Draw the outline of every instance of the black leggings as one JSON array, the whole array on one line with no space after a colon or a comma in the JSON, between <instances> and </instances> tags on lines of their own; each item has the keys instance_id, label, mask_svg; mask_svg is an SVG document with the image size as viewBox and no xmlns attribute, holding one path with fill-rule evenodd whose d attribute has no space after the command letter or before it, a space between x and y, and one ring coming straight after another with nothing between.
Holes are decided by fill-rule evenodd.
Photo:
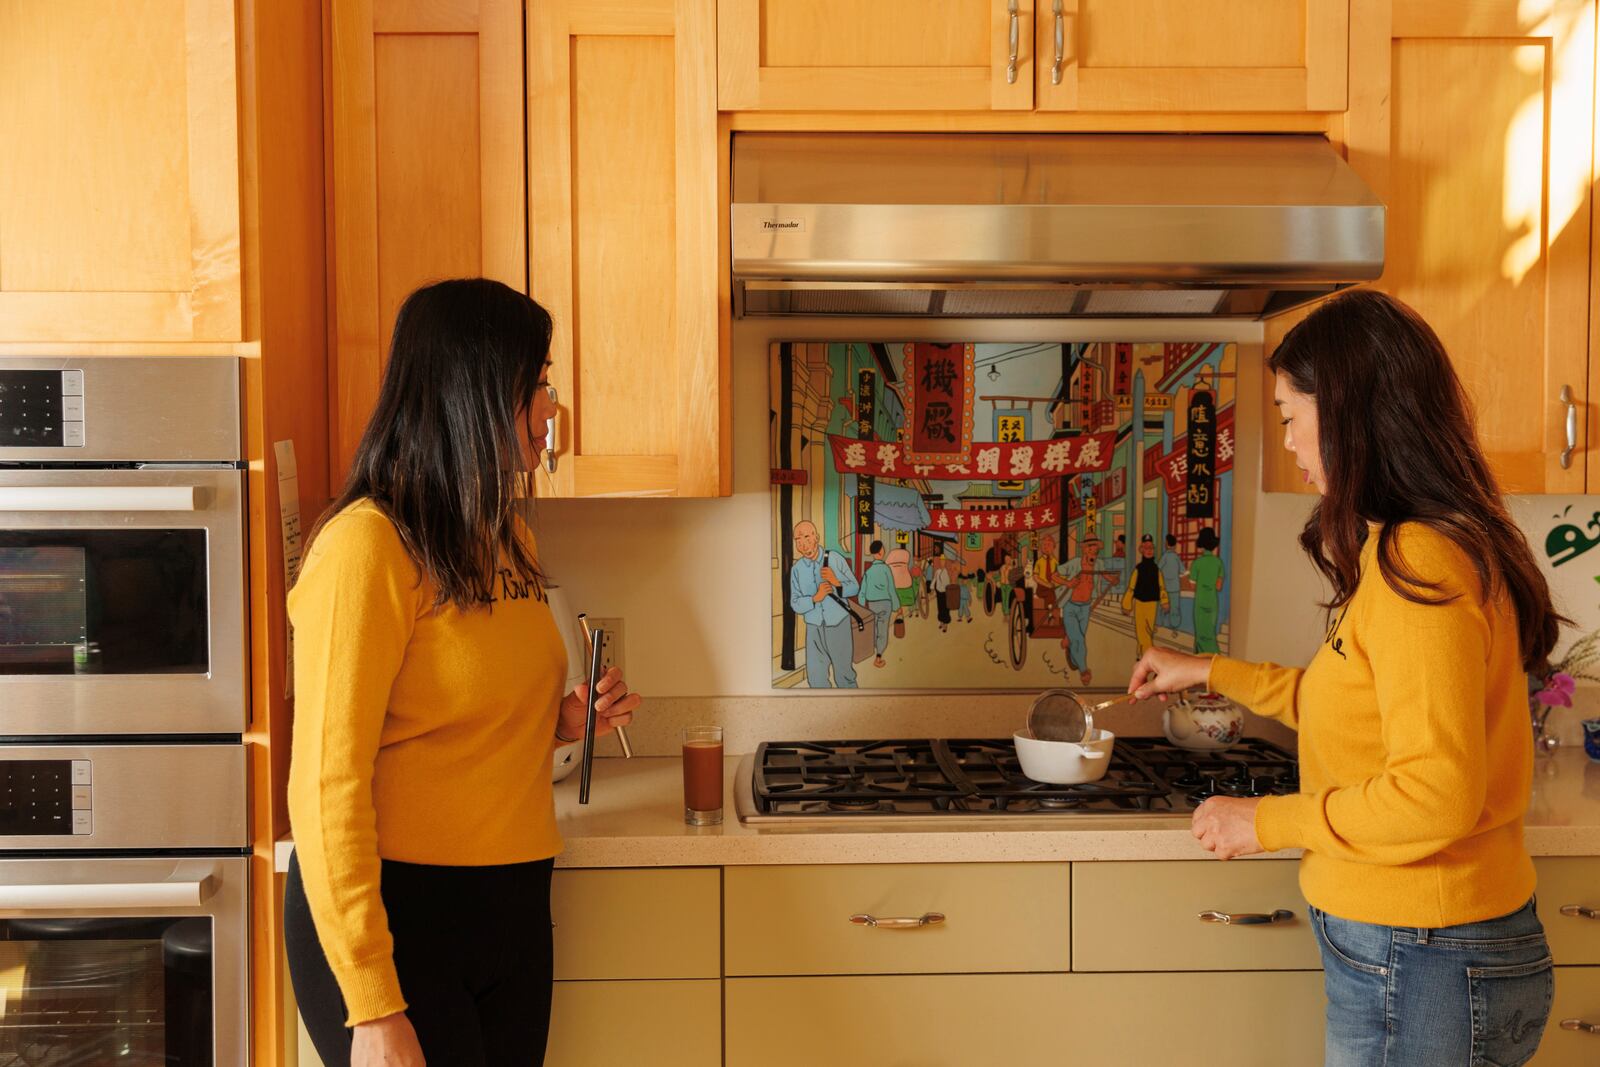
<instances>
[{"instance_id":1,"label":"black leggings","mask_svg":"<svg viewBox=\"0 0 1600 1067\"><path fill-rule=\"evenodd\" d=\"M480 867L430 866L383 860L380 890L394 942L394 957L409 1016L429 1067L536 1067L544 1062L553 974L549 894L553 859L526 863ZM297 860L291 860L285 897L284 926L287 959L295 993L308 1032L326 1067L349 1067L352 1032L345 1026L347 1010L314 928Z\"/></svg>"}]
</instances>

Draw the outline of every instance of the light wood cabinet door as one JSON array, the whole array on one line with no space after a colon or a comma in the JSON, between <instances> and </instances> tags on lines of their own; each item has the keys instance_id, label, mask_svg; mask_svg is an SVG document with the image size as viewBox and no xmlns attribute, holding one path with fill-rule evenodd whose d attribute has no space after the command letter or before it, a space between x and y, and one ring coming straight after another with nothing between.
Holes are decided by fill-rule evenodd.
<instances>
[{"instance_id":1,"label":"light wood cabinet door","mask_svg":"<svg viewBox=\"0 0 1600 1067\"><path fill-rule=\"evenodd\" d=\"M1305 904L1298 889L1296 861L1258 860L1243 863L1103 862L1074 864L1072 893L1073 971L1176 971L1318 969L1322 965ZM1237 916L1269 916L1283 910L1292 914L1272 923L1202 921L1204 911Z\"/></svg>"},{"instance_id":2,"label":"light wood cabinet door","mask_svg":"<svg viewBox=\"0 0 1600 1067\"><path fill-rule=\"evenodd\" d=\"M1530 1062L1533 1067L1590 1067L1600 1061L1600 1031L1594 1032L1584 1029L1568 1029L1561 1026L1564 1022L1577 1027L1600 1027L1600 967L1555 967L1555 991L1549 1021L1538 1052Z\"/></svg>"},{"instance_id":3,"label":"light wood cabinet door","mask_svg":"<svg viewBox=\"0 0 1600 1067\"><path fill-rule=\"evenodd\" d=\"M1532 15L1514 0L1399 0L1389 4L1354 0L1351 45L1352 87L1346 139L1350 162L1387 205L1387 264L1378 287L1413 305L1439 334L1475 407L1477 431L1503 491L1514 493L1576 493L1600 479L1600 461L1593 455L1598 423L1587 385L1591 322L1600 322L1600 307L1591 308L1591 154L1594 119L1594 5L1586 0L1554 0ZM1268 490L1309 492L1269 435L1262 482ZM1567 411L1562 388L1571 389L1577 441L1565 464ZM1269 354L1290 322L1267 324ZM1263 420L1270 436L1277 423Z\"/></svg>"},{"instance_id":4,"label":"light wood cabinet door","mask_svg":"<svg viewBox=\"0 0 1600 1067\"><path fill-rule=\"evenodd\" d=\"M1535 860L1537 875L1537 911L1548 935L1553 957L1559 965L1600 965L1600 901L1600 857L1544 857ZM1572 913L1563 913L1563 908L1574 909Z\"/></svg>"},{"instance_id":5,"label":"light wood cabinet door","mask_svg":"<svg viewBox=\"0 0 1600 1067\"><path fill-rule=\"evenodd\" d=\"M1188 975L1109 974L949 975L729 979L726 983L726 1063L732 1067L813 1067L818 1062L959 1067L975 1064L1159 1064L1163 1067L1278 1067L1321 1062L1324 1005L1321 973L1283 972ZM784 1039L798 1021L826 1022L826 1051L811 1042Z\"/></svg>"},{"instance_id":6,"label":"light wood cabinet door","mask_svg":"<svg viewBox=\"0 0 1600 1067\"><path fill-rule=\"evenodd\" d=\"M1036 105L1039 109L1120 112L1342 111L1346 107L1348 0L1114 0L1036 0Z\"/></svg>"},{"instance_id":7,"label":"light wood cabinet door","mask_svg":"<svg viewBox=\"0 0 1600 1067\"><path fill-rule=\"evenodd\" d=\"M426 4L373 0L331 0L331 188L333 249L335 401L331 441L332 485L340 485L374 404L398 307L412 290L426 283L456 277L486 276L526 292L523 142L522 5L516 0L453 0Z\"/></svg>"},{"instance_id":8,"label":"light wood cabinet door","mask_svg":"<svg viewBox=\"0 0 1600 1067\"><path fill-rule=\"evenodd\" d=\"M0 341L232 341L241 340L240 211L235 29L233 0L8 0L0 5L0 198Z\"/></svg>"},{"instance_id":9,"label":"light wood cabinet door","mask_svg":"<svg viewBox=\"0 0 1600 1067\"><path fill-rule=\"evenodd\" d=\"M720 0L718 7L718 103L723 110L959 110L1026 109L1033 105L1034 6L1039 0L834 0Z\"/></svg>"},{"instance_id":10,"label":"light wood cabinet door","mask_svg":"<svg viewBox=\"0 0 1600 1067\"><path fill-rule=\"evenodd\" d=\"M1066 971L1069 963L1068 905L1069 871L1067 864L993 863L977 864L729 867L724 873L725 975L871 974L957 972ZM932 914L943 916L937 923L911 928L858 925L850 917L867 914L877 919L915 919Z\"/></svg>"},{"instance_id":11,"label":"light wood cabinet door","mask_svg":"<svg viewBox=\"0 0 1600 1067\"><path fill-rule=\"evenodd\" d=\"M722 1063L722 992L719 980L692 981L638 981L556 982L553 993L549 1039L544 1062L547 1067L616 1067L627 1064L647 1064L651 1067L706 1067Z\"/></svg>"},{"instance_id":12,"label":"light wood cabinet door","mask_svg":"<svg viewBox=\"0 0 1600 1067\"><path fill-rule=\"evenodd\" d=\"M727 277L718 278L719 192L726 180L726 144L719 149L715 97L715 0L642 0L627 3L542 0L527 7L529 80L528 145L532 294L556 319L550 380L557 387L561 412L554 440L558 466L552 477L536 479L537 492L562 496L619 495L715 496L731 491L730 408L718 309L727 305Z\"/></svg>"},{"instance_id":13,"label":"light wood cabinet door","mask_svg":"<svg viewBox=\"0 0 1600 1067\"><path fill-rule=\"evenodd\" d=\"M608 870L556 870L552 878L551 900L554 940L555 977L559 980L590 979L720 978L721 970L721 916L720 871L714 868L688 869L657 868Z\"/></svg>"}]
</instances>

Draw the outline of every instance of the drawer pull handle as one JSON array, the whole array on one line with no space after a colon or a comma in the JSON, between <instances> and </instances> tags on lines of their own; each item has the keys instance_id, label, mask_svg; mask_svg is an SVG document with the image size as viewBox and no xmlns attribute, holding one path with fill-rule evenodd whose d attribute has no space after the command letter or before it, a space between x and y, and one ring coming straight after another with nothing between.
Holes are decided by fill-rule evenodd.
<instances>
[{"instance_id":1,"label":"drawer pull handle","mask_svg":"<svg viewBox=\"0 0 1600 1067\"><path fill-rule=\"evenodd\" d=\"M1210 910L1200 912L1198 916L1200 921L1225 925L1257 925L1286 923L1294 921L1294 912L1286 909L1277 909L1270 913L1232 913Z\"/></svg>"},{"instance_id":2,"label":"drawer pull handle","mask_svg":"<svg viewBox=\"0 0 1600 1067\"><path fill-rule=\"evenodd\" d=\"M852 924L869 928L907 930L942 924L945 920L945 914L930 912L917 917L888 917L880 918L867 914L856 914L851 916L849 920Z\"/></svg>"},{"instance_id":3,"label":"drawer pull handle","mask_svg":"<svg viewBox=\"0 0 1600 1067\"><path fill-rule=\"evenodd\" d=\"M1600 909L1579 905L1572 904L1561 906L1560 913L1565 916L1588 919L1600 919Z\"/></svg>"},{"instance_id":4,"label":"drawer pull handle","mask_svg":"<svg viewBox=\"0 0 1600 1067\"><path fill-rule=\"evenodd\" d=\"M1019 43L1020 39L1019 26L1019 9L1018 0L1009 0L1008 6L1009 22L1009 53L1006 74L1008 84L1015 84L1017 79L1017 68L1019 56Z\"/></svg>"},{"instance_id":5,"label":"drawer pull handle","mask_svg":"<svg viewBox=\"0 0 1600 1067\"><path fill-rule=\"evenodd\" d=\"M1575 1018L1562 1020L1559 1025L1561 1029L1592 1034L1600 1034L1600 1024L1587 1022L1580 1019Z\"/></svg>"}]
</instances>

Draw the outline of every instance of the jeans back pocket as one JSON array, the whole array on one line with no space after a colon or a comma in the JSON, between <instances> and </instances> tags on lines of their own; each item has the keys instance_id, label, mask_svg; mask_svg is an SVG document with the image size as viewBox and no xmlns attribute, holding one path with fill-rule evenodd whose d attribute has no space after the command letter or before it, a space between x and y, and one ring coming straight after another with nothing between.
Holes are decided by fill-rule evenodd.
<instances>
[{"instance_id":1,"label":"jeans back pocket","mask_svg":"<svg viewBox=\"0 0 1600 1067\"><path fill-rule=\"evenodd\" d=\"M1518 1067L1531 1059L1538 1047L1548 1019L1553 995L1553 960L1547 953L1543 958L1531 962L1498 966L1471 967L1467 969L1472 1015L1472 1067Z\"/></svg>"}]
</instances>

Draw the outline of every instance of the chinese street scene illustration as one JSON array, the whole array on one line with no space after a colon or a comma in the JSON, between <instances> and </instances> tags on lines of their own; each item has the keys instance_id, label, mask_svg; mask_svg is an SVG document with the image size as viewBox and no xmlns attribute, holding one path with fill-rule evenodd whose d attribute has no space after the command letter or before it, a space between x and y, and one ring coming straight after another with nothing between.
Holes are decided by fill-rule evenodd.
<instances>
[{"instance_id":1,"label":"chinese street scene illustration","mask_svg":"<svg viewBox=\"0 0 1600 1067\"><path fill-rule=\"evenodd\" d=\"M1227 651L1230 612L1235 391L1235 346L1225 343L981 343L777 342L771 346L770 411L773 554L773 684L775 688L980 689L1064 686L1122 689L1137 658L1152 644L1200 653Z\"/></svg>"}]
</instances>

